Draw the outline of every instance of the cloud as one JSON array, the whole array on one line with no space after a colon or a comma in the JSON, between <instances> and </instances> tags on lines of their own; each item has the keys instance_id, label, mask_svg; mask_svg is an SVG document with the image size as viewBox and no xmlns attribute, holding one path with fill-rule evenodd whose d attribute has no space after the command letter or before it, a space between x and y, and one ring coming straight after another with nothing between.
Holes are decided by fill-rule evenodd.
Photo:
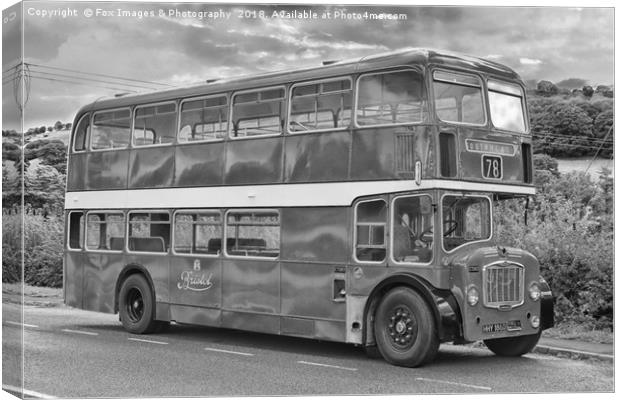
<instances>
[{"instance_id":1,"label":"cloud","mask_svg":"<svg viewBox=\"0 0 620 400\"><path fill-rule=\"evenodd\" d=\"M74 6L81 14L86 7L96 8L153 11L154 18L126 18L111 17L40 18L26 15L25 57L27 62L94 73L183 85L215 78L224 78L261 72L321 65L321 61L348 59L406 47L422 47L444 49L487 58L505 64L514 69L525 79L547 79L555 82L572 77L584 79L593 84L607 84L613 82L613 10L604 8L452 7L363 6L239 5L185 3L53 3L57 7ZM30 116L68 121L83 103L116 93L111 89L68 84L39 79L33 80ZM380 12L403 14L407 19L395 20L246 18L238 18L245 9L270 17L275 10L293 11L305 9L320 13L342 11L349 13ZM231 13L229 18L208 18L209 13ZM168 9L189 12L184 16L169 15ZM51 3L31 2L33 6L48 7ZM159 9L164 11L165 17L159 17ZM68 100L72 94L76 100Z\"/></svg>"}]
</instances>

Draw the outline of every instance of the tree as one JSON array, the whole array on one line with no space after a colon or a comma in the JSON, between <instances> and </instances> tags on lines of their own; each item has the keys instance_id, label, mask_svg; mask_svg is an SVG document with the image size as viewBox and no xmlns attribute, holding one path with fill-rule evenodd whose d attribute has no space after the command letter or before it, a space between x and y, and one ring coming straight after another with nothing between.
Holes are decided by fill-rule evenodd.
<instances>
[{"instance_id":1,"label":"tree","mask_svg":"<svg viewBox=\"0 0 620 400\"><path fill-rule=\"evenodd\" d=\"M46 132L46 128L45 126L41 126L38 130L37 133L44 133Z\"/></svg>"},{"instance_id":2,"label":"tree","mask_svg":"<svg viewBox=\"0 0 620 400\"><path fill-rule=\"evenodd\" d=\"M551 82L546 80L542 80L538 82L536 91L539 95L548 96L552 96L558 94L559 90L557 86Z\"/></svg>"},{"instance_id":3,"label":"tree","mask_svg":"<svg viewBox=\"0 0 620 400\"><path fill-rule=\"evenodd\" d=\"M594 89L590 86L589 85L585 85L582 89L582 93L585 97L590 98L592 97L594 93Z\"/></svg>"},{"instance_id":4,"label":"tree","mask_svg":"<svg viewBox=\"0 0 620 400\"><path fill-rule=\"evenodd\" d=\"M64 125L63 125L61 121L57 121L54 125L54 129L57 131L62 129Z\"/></svg>"},{"instance_id":5,"label":"tree","mask_svg":"<svg viewBox=\"0 0 620 400\"><path fill-rule=\"evenodd\" d=\"M55 129L53 127L49 126L47 128L47 132L51 132Z\"/></svg>"},{"instance_id":6,"label":"tree","mask_svg":"<svg viewBox=\"0 0 620 400\"><path fill-rule=\"evenodd\" d=\"M532 119L531 124L539 139L534 142L534 151L548 154L552 156L579 156L589 154L593 154L595 150L591 146L591 142L587 140L593 138L592 125L592 120L585 111L573 104L558 102L548 107L541 113L535 113L531 115Z\"/></svg>"},{"instance_id":7,"label":"tree","mask_svg":"<svg viewBox=\"0 0 620 400\"><path fill-rule=\"evenodd\" d=\"M32 163L26 170L24 178L24 202L29 204L34 208L57 208L63 205L65 182L65 176L52 167L41 163Z\"/></svg>"},{"instance_id":8,"label":"tree","mask_svg":"<svg viewBox=\"0 0 620 400\"><path fill-rule=\"evenodd\" d=\"M606 142L597 142L598 147L602 145L599 156L606 158L611 158L613 155L613 135L614 111L611 109L599 113L594 121L594 127L593 131L595 137L601 140L606 138Z\"/></svg>"}]
</instances>

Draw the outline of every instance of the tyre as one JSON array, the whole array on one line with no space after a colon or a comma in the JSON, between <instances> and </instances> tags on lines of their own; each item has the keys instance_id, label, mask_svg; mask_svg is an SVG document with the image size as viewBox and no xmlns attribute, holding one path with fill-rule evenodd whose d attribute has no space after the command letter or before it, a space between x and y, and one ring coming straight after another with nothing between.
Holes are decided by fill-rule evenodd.
<instances>
[{"instance_id":1,"label":"tyre","mask_svg":"<svg viewBox=\"0 0 620 400\"><path fill-rule=\"evenodd\" d=\"M536 334L523 336L493 339L484 340L485 345L494 353L499 356L512 357L518 357L531 351L537 344L542 333L540 332Z\"/></svg>"},{"instance_id":2,"label":"tyre","mask_svg":"<svg viewBox=\"0 0 620 400\"><path fill-rule=\"evenodd\" d=\"M119 296L119 310L121 322L126 330L132 333L141 334L155 332L161 328L160 322L154 320L155 312L154 296L146 279L142 274L132 274L123 283L120 289Z\"/></svg>"},{"instance_id":3,"label":"tyre","mask_svg":"<svg viewBox=\"0 0 620 400\"><path fill-rule=\"evenodd\" d=\"M420 294L410 288L401 287L390 290L382 299L376 311L374 322L375 336L378 349L385 360L394 365L410 367L416 367L429 362L435 358L439 345L439 341L434 317L432 311Z\"/></svg>"}]
</instances>

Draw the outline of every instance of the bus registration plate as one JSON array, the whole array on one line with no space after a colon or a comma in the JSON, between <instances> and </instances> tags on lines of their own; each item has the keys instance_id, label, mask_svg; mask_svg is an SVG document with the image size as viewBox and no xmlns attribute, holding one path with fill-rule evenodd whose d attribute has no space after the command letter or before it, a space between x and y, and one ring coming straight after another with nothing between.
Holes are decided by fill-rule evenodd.
<instances>
[{"instance_id":1,"label":"bus registration plate","mask_svg":"<svg viewBox=\"0 0 620 400\"><path fill-rule=\"evenodd\" d=\"M487 324L483 325L482 329L484 333L490 333L506 331L516 331L521 330L521 320L512 320L510 321L501 323L497 323Z\"/></svg>"}]
</instances>

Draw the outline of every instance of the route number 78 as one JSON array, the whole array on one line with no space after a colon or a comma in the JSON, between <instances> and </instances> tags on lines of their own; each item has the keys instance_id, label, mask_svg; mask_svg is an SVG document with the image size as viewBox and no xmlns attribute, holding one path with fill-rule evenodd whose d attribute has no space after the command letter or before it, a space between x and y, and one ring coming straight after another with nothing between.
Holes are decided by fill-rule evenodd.
<instances>
[{"instance_id":1,"label":"route number 78","mask_svg":"<svg viewBox=\"0 0 620 400\"><path fill-rule=\"evenodd\" d=\"M483 155L482 158L482 174L484 178L491 179L502 179L502 157Z\"/></svg>"}]
</instances>

